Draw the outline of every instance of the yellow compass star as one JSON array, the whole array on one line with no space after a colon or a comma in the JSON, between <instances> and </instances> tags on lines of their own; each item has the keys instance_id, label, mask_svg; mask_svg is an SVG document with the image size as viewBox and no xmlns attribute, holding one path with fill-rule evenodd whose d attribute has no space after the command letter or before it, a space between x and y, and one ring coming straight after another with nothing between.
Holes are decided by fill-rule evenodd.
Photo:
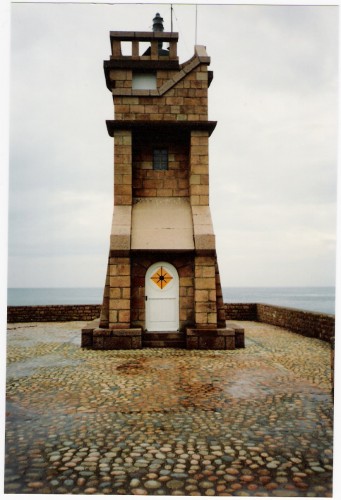
<instances>
[{"instance_id":1,"label":"yellow compass star","mask_svg":"<svg viewBox=\"0 0 341 500\"><path fill-rule=\"evenodd\" d=\"M151 276L151 279L158 287L162 289L166 287L173 278L167 271L165 268L161 267Z\"/></svg>"}]
</instances>

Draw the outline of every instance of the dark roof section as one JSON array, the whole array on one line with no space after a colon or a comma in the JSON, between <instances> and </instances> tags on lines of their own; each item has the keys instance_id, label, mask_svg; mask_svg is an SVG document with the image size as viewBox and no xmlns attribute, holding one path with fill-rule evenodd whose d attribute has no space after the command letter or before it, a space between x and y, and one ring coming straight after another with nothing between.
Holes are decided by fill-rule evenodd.
<instances>
[{"instance_id":1,"label":"dark roof section","mask_svg":"<svg viewBox=\"0 0 341 500\"><path fill-rule=\"evenodd\" d=\"M172 131L184 131L199 130L208 131L210 136L215 128L218 121L168 121L160 120L156 121L144 120L107 120L106 123L108 132L111 137L113 137L116 130L143 130L143 129L151 131L154 129L162 130L166 132L172 133Z\"/></svg>"}]
</instances>

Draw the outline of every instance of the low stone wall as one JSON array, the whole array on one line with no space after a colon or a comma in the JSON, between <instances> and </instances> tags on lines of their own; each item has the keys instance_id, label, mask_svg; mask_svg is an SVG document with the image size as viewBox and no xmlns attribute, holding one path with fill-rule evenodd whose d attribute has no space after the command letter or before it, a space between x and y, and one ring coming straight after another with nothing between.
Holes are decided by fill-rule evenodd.
<instances>
[{"instance_id":1,"label":"low stone wall","mask_svg":"<svg viewBox=\"0 0 341 500\"><path fill-rule=\"evenodd\" d=\"M331 315L290 308L276 306L263 304L257 304L257 321L266 323L285 328L305 336L319 339L330 342L335 333L335 316Z\"/></svg>"},{"instance_id":2,"label":"low stone wall","mask_svg":"<svg viewBox=\"0 0 341 500\"><path fill-rule=\"evenodd\" d=\"M232 320L257 321L257 303L225 303L225 314L226 320Z\"/></svg>"},{"instance_id":3,"label":"low stone wall","mask_svg":"<svg viewBox=\"0 0 341 500\"><path fill-rule=\"evenodd\" d=\"M335 375L335 337L331 337L331 342L330 340L331 346L331 375L332 393L334 397L334 393Z\"/></svg>"},{"instance_id":4,"label":"low stone wall","mask_svg":"<svg viewBox=\"0 0 341 500\"><path fill-rule=\"evenodd\" d=\"M284 307L265 304L245 303L230 303L225 305L226 320L255 321L266 323L285 328L299 334L306 336L323 340L331 343L331 339L335 334L335 316L331 315Z\"/></svg>"},{"instance_id":5,"label":"low stone wall","mask_svg":"<svg viewBox=\"0 0 341 500\"><path fill-rule=\"evenodd\" d=\"M79 321L91 321L99 316L100 314L101 305L46 305L42 306L8 306L7 311L7 322L10 323L38 322L56 322Z\"/></svg>"},{"instance_id":6,"label":"low stone wall","mask_svg":"<svg viewBox=\"0 0 341 500\"><path fill-rule=\"evenodd\" d=\"M264 304L247 303L225 304L226 320L257 321L266 323L285 328L305 336L316 338L326 341L331 342L331 338L335 336L335 316L323 314L283 307ZM34 322L56 322L79 321L90 321L99 317L100 313L101 305L47 305L43 306L10 306L7 308L8 314L7 323Z\"/></svg>"}]
</instances>

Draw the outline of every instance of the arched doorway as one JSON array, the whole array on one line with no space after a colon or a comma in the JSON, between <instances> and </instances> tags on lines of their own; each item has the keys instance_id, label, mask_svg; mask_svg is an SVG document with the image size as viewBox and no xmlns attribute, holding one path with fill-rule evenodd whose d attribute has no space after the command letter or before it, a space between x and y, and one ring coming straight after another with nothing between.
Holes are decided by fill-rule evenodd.
<instances>
[{"instance_id":1,"label":"arched doorway","mask_svg":"<svg viewBox=\"0 0 341 500\"><path fill-rule=\"evenodd\" d=\"M151 332L176 331L179 329L179 277L177 271L174 266L166 262L157 262L147 269L145 280L146 310L146 330Z\"/></svg>"}]
</instances>

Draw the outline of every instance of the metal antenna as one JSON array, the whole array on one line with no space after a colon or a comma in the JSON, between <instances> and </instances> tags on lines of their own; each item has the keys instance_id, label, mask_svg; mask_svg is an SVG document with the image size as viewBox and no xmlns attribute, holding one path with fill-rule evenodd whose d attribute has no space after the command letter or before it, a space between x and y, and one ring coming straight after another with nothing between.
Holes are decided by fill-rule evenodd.
<instances>
[{"instance_id":1,"label":"metal antenna","mask_svg":"<svg viewBox=\"0 0 341 500\"><path fill-rule=\"evenodd\" d=\"M195 45L197 45L197 15L198 11L197 9L198 5L196 3L195 21Z\"/></svg>"},{"instance_id":2,"label":"metal antenna","mask_svg":"<svg viewBox=\"0 0 341 500\"><path fill-rule=\"evenodd\" d=\"M171 4L171 32L173 32L173 4Z\"/></svg>"}]
</instances>

